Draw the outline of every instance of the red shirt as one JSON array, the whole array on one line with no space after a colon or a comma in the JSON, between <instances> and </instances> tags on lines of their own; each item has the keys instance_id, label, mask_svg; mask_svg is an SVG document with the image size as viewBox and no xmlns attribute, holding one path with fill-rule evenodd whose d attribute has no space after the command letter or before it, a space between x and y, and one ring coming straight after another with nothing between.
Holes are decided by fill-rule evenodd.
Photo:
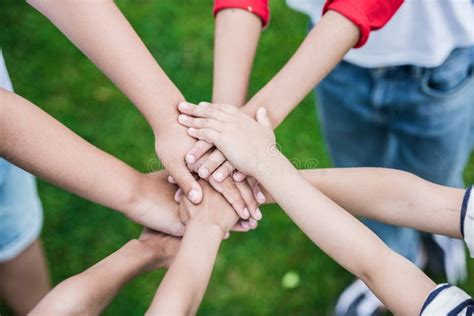
<instances>
[{"instance_id":1,"label":"red shirt","mask_svg":"<svg viewBox=\"0 0 474 316\"><path fill-rule=\"evenodd\" d=\"M359 29L361 36L355 47L360 47L364 45L368 39L370 32L381 28L386 24L399 8L404 0L327 0L323 10L323 14L329 10L335 11L341 14L353 22ZM269 0L214 0L214 16L221 10L229 8L237 8L246 10L259 16L264 27L268 24L270 14L269 7Z\"/></svg>"}]
</instances>

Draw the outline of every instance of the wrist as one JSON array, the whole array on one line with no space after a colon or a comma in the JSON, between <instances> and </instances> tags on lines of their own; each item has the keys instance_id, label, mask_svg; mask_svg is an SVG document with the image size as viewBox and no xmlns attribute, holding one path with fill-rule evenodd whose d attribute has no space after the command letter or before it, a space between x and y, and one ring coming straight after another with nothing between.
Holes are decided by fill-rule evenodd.
<instances>
[{"instance_id":1,"label":"wrist","mask_svg":"<svg viewBox=\"0 0 474 316\"><path fill-rule=\"evenodd\" d=\"M295 171L295 168L287 158L275 147L274 151L268 151L266 154L266 158L265 163L260 171L253 176L258 182L262 183L264 187L266 187L278 178L286 175L290 173Z\"/></svg>"},{"instance_id":2,"label":"wrist","mask_svg":"<svg viewBox=\"0 0 474 316\"><path fill-rule=\"evenodd\" d=\"M177 118L179 114L178 108L178 104L186 100L180 93L162 102L163 105L159 107L160 112L150 118L146 118L156 138L162 134L165 134L169 130L181 125L177 124ZM156 108L156 100L154 100L154 105Z\"/></svg>"},{"instance_id":3,"label":"wrist","mask_svg":"<svg viewBox=\"0 0 474 316\"><path fill-rule=\"evenodd\" d=\"M126 258L137 262L140 268L143 272L148 271L150 266L155 266L158 261L163 259L159 257L158 252L147 245L144 242L137 239L130 240L123 246L121 250Z\"/></svg>"},{"instance_id":4,"label":"wrist","mask_svg":"<svg viewBox=\"0 0 474 316\"><path fill-rule=\"evenodd\" d=\"M134 219L138 216L150 210L155 209L157 205L160 205L166 197L165 196L166 189L161 181L156 181L155 174L145 174L137 172L134 180L130 182L130 187L128 191L127 198L123 204L124 206L122 210L123 214L128 217Z\"/></svg>"},{"instance_id":5,"label":"wrist","mask_svg":"<svg viewBox=\"0 0 474 316\"><path fill-rule=\"evenodd\" d=\"M198 217L195 217L190 219L190 220L186 226L186 233L189 231L198 231L202 234L208 235L210 237L217 237L221 240L227 232L225 228L217 223L207 219L202 219Z\"/></svg>"},{"instance_id":6,"label":"wrist","mask_svg":"<svg viewBox=\"0 0 474 316\"><path fill-rule=\"evenodd\" d=\"M212 103L217 104L228 104L234 106L238 108L242 108L245 103L246 95L244 90L243 92L235 91L236 90L232 89L229 91L220 91L223 89L213 88L213 90L218 91L213 94L212 101Z\"/></svg>"},{"instance_id":7,"label":"wrist","mask_svg":"<svg viewBox=\"0 0 474 316\"><path fill-rule=\"evenodd\" d=\"M118 191L116 202L117 207L113 208L122 213L127 216L134 213L134 212L139 211L143 204L144 197L144 193L142 189L145 175L133 169L133 170L128 177L126 181L122 181L123 189L119 190Z\"/></svg>"}]
</instances>

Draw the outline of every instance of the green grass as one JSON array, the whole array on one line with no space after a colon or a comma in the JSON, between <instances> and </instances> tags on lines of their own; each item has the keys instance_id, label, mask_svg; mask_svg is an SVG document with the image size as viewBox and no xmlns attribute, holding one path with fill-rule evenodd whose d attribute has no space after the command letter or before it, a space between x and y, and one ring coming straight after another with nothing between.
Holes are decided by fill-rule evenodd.
<instances>
[{"instance_id":1,"label":"green grass","mask_svg":"<svg viewBox=\"0 0 474 316\"><path fill-rule=\"evenodd\" d=\"M16 91L44 109L87 140L141 171L146 171L148 160L155 158L152 134L143 119L130 103L54 26L22 1L3 0L0 9L0 40ZM291 314L300 315L329 313L337 296L352 277L314 246L277 207L264 207L265 218L257 231L246 234L235 234L223 244L210 285L200 310L201 315L262 315ZM212 1L188 0L185 5L176 1L122 0L117 2L158 61L188 99L193 102L211 99L213 19L210 13ZM40 181L39 188L45 211L45 226L42 234L54 283L82 271L115 250L128 240L137 236L141 228L115 213ZM272 1L272 25L263 35L252 78L251 93L255 92L282 66L305 36L307 19L287 8L283 1ZM300 105L278 129L277 136L285 154L290 158L302 160L316 158L318 167L330 166L317 121L312 94ZM106 315L143 315L162 276L162 272L153 272L138 278L125 287L107 310ZM289 271L296 271L302 279L298 287L289 290L282 287L281 278ZM474 158L465 173L467 182L474 182ZM474 282L463 284L469 292L474 293ZM470 261L470 274L474 276L474 262ZM0 314L7 313L5 309L0 308Z\"/></svg>"}]
</instances>

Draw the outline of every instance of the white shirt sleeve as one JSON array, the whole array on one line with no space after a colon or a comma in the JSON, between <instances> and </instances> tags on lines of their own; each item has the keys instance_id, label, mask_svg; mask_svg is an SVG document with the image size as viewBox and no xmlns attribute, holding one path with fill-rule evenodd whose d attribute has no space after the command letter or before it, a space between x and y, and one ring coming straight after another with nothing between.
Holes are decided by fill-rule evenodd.
<instances>
[{"instance_id":1,"label":"white shirt sleeve","mask_svg":"<svg viewBox=\"0 0 474 316\"><path fill-rule=\"evenodd\" d=\"M474 302L469 295L459 288L448 284L440 284L431 292L423 306L420 316L445 315L466 315L467 311L472 311L474 307Z\"/></svg>"},{"instance_id":2,"label":"white shirt sleeve","mask_svg":"<svg viewBox=\"0 0 474 316\"><path fill-rule=\"evenodd\" d=\"M469 250L471 258L474 258L474 194L471 186L467 189L464 197L462 206L461 211L461 231L465 242Z\"/></svg>"}]
</instances>

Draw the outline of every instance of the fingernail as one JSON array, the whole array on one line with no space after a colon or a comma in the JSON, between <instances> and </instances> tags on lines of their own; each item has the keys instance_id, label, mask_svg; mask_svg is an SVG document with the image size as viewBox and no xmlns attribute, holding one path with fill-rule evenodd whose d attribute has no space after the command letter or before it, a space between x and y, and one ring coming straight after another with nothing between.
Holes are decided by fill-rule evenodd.
<instances>
[{"instance_id":1,"label":"fingernail","mask_svg":"<svg viewBox=\"0 0 474 316\"><path fill-rule=\"evenodd\" d=\"M188 104L185 102L180 102L178 106L179 109L184 110L188 109Z\"/></svg>"},{"instance_id":2,"label":"fingernail","mask_svg":"<svg viewBox=\"0 0 474 316\"><path fill-rule=\"evenodd\" d=\"M257 226L257 221L255 219L251 218L249 220L250 227L253 229L255 229Z\"/></svg>"},{"instance_id":3,"label":"fingernail","mask_svg":"<svg viewBox=\"0 0 474 316\"><path fill-rule=\"evenodd\" d=\"M266 199L262 192L258 192L257 195L257 201L260 203L264 203Z\"/></svg>"},{"instance_id":4,"label":"fingernail","mask_svg":"<svg viewBox=\"0 0 474 316\"><path fill-rule=\"evenodd\" d=\"M244 217L247 218L251 215L250 214L248 208L245 208L243 211Z\"/></svg>"},{"instance_id":5,"label":"fingernail","mask_svg":"<svg viewBox=\"0 0 474 316\"><path fill-rule=\"evenodd\" d=\"M245 176L241 172L237 172L235 173L234 174L234 180L239 182L243 180Z\"/></svg>"},{"instance_id":6,"label":"fingernail","mask_svg":"<svg viewBox=\"0 0 474 316\"><path fill-rule=\"evenodd\" d=\"M175 182L174 183L174 178L172 176L168 176L167 178L168 182L174 184Z\"/></svg>"},{"instance_id":7,"label":"fingernail","mask_svg":"<svg viewBox=\"0 0 474 316\"><path fill-rule=\"evenodd\" d=\"M256 216L257 218L256 217L257 220L261 220L263 216L259 208L257 208L256 211Z\"/></svg>"},{"instance_id":8,"label":"fingernail","mask_svg":"<svg viewBox=\"0 0 474 316\"><path fill-rule=\"evenodd\" d=\"M197 203L198 201L199 194L198 193L195 189L192 189L189 193L189 198L193 203Z\"/></svg>"},{"instance_id":9,"label":"fingernail","mask_svg":"<svg viewBox=\"0 0 474 316\"><path fill-rule=\"evenodd\" d=\"M191 154L187 154L189 155L186 155L185 159L187 163L191 163L190 164L195 162L195 156Z\"/></svg>"},{"instance_id":10,"label":"fingernail","mask_svg":"<svg viewBox=\"0 0 474 316\"><path fill-rule=\"evenodd\" d=\"M202 178L207 178L209 174L209 172L208 168L202 167L204 168L200 168L198 172L199 176Z\"/></svg>"},{"instance_id":11,"label":"fingernail","mask_svg":"<svg viewBox=\"0 0 474 316\"><path fill-rule=\"evenodd\" d=\"M213 174L213 177L216 181L221 182L224 178L224 177L223 173L219 172L217 172Z\"/></svg>"}]
</instances>

